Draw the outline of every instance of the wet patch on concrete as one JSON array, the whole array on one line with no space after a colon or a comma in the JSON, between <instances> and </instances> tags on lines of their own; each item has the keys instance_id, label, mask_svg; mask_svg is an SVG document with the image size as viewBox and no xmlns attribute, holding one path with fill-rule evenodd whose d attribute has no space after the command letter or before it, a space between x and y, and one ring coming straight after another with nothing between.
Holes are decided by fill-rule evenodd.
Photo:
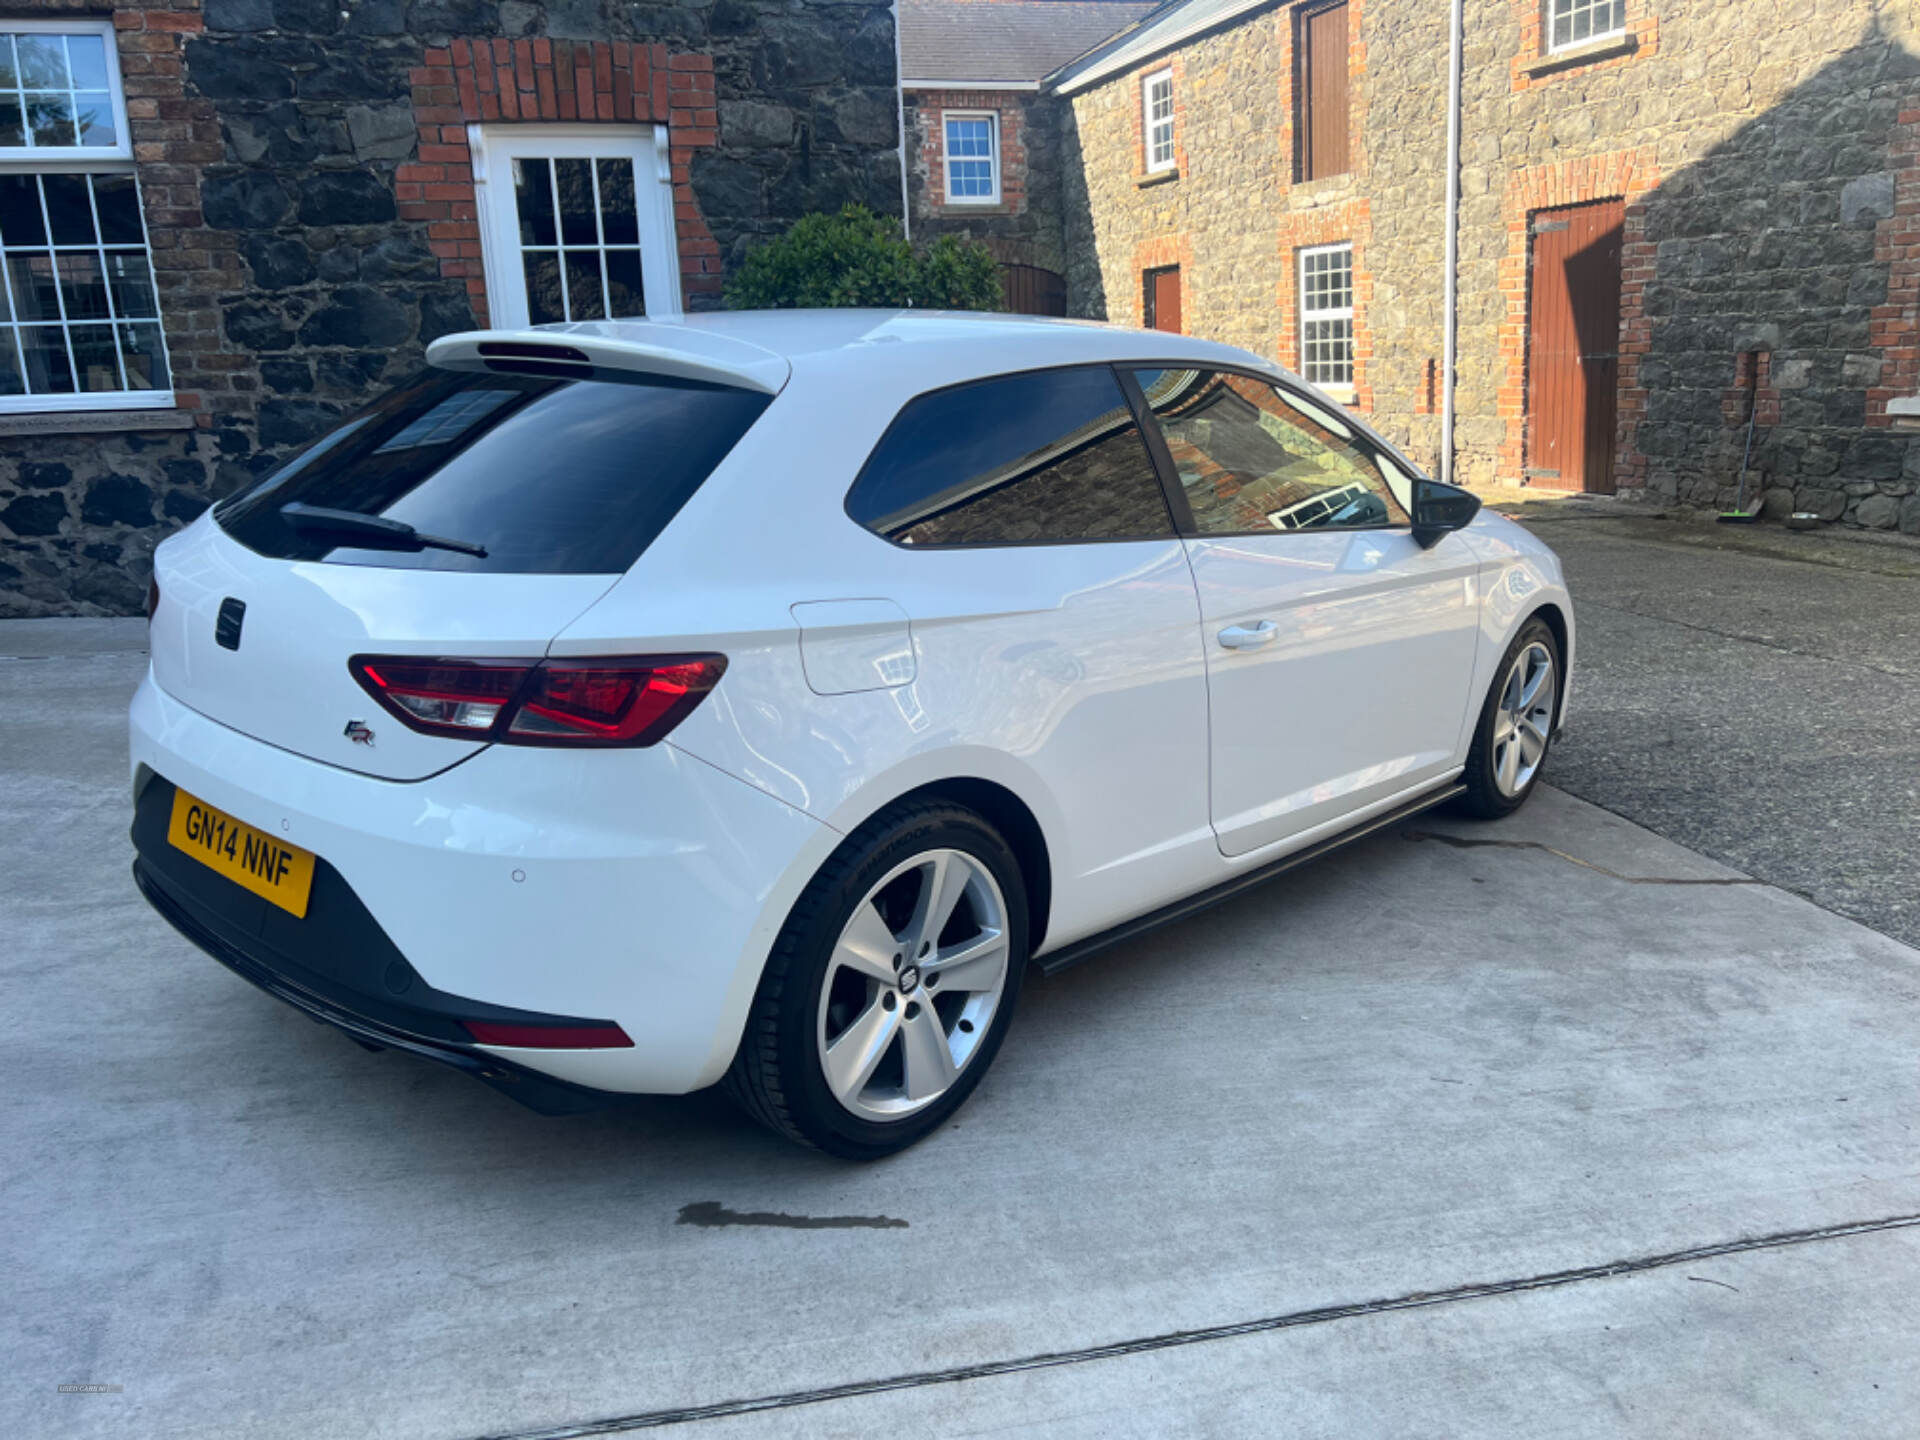
<instances>
[{"instance_id":1,"label":"wet patch on concrete","mask_svg":"<svg viewBox=\"0 0 1920 1440\"><path fill-rule=\"evenodd\" d=\"M679 1211L675 1224L712 1228L741 1226L782 1228L806 1230L831 1229L909 1229L908 1221L883 1215L869 1216L804 1216L775 1212L741 1212L730 1210L713 1200L685 1205Z\"/></svg>"}]
</instances>

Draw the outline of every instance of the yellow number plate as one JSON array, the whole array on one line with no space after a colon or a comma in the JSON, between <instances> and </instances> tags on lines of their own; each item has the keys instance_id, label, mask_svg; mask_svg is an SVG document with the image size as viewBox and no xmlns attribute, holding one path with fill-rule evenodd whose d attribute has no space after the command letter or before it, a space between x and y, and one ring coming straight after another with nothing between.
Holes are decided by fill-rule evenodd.
<instances>
[{"instance_id":1,"label":"yellow number plate","mask_svg":"<svg viewBox=\"0 0 1920 1440\"><path fill-rule=\"evenodd\" d=\"M304 918L308 905L315 857L309 852L276 839L232 817L181 790L176 790L168 833L169 843L222 875L299 918Z\"/></svg>"}]
</instances>

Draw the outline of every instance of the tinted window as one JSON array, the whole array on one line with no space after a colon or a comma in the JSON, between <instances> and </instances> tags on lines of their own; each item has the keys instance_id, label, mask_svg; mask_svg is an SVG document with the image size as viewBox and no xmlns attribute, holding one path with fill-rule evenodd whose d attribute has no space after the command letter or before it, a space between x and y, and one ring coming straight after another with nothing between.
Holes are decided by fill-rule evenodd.
<instances>
[{"instance_id":1,"label":"tinted window","mask_svg":"<svg viewBox=\"0 0 1920 1440\"><path fill-rule=\"evenodd\" d=\"M1385 479L1372 445L1331 411L1290 396L1265 381L1229 373L1188 370L1135 371L1164 437L1200 534L1239 534L1329 528L1372 528L1407 524L1407 516Z\"/></svg>"},{"instance_id":2,"label":"tinted window","mask_svg":"<svg viewBox=\"0 0 1920 1440\"><path fill-rule=\"evenodd\" d=\"M619 573L633 563L763 411L770 397L734 389L430 370L344 423L258 484L216 508L216 519L235 539L266 556L386 567L525 573ZM280 507L292 501L398 519L428 534L479 544L489 551L485 559L439 550L408 553L341 545L324 535L299 534L280 517Z\"/></svg>"},{"instance_id":3,"label":"tinted window","mask_svg":"<svg viewBox=\"0 0 1920 1440\"><path fill-rule=\"evenodd\" d=\"M910 545L974 545L1161 537L1174 534L1163 493L1115 375L1104 366L1006 376L927 394L906 405L876 448L848 497L847 510L855 520L884 537Z\"/></svg>"}]
</instances>

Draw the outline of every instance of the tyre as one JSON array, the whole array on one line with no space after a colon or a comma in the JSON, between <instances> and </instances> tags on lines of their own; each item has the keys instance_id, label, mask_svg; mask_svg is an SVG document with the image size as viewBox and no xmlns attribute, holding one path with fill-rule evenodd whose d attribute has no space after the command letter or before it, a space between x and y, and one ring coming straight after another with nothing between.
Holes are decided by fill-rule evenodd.
<instances>
[{"instance_id":1,"label":"tyre","mask_svg":"<svg viewBox=\"0 0 1920 1440\"><path fill-rule=\"evenodd\" d=\"M1501 660L1478 723L1462 777L1467 789L1455 808L1477 818L1498 818L1514 812L1524 803L1536 783L1550 747L1559 694L1561 663L1557 640L1547 623L1536 618L1524 624Z\"/></svg>"},{"instance_id":2,"label":"tyre","mask_svg":"<svg viewBox=\"0 0 1920 1440\"><path fill-rule=\"evenodd\" d=\"M977 814L947 802L932 801L897 804L856 830L838 849L797 901L768 959L725 1087L754 1118L792 1139L847 1159L874 1159L900 1151L938 1127L963 1104L993 1060L1014 1013L1028 952L1027 896L1015 856L1000 835Z\"/></svg>"}]
</instances>

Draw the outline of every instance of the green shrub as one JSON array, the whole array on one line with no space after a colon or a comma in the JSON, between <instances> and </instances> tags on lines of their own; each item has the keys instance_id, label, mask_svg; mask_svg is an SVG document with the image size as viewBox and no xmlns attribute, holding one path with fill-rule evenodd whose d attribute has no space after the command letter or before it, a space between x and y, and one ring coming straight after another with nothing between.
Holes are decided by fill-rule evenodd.
<instances>
[{"instance_id":1,"label":"green shrub","mask_svg":"<svg viewBox=\"0 0 1920 1440\"><path fill-rule=\"evenodd\" d=\"M1002 291L998 264L985 246L946 235L917 253L902 236L899 221L850 204L837 215L818 213L801 218L783 235L752 250L725 289L727 305L734 309L881 307L993 310L1001 305Z\"/></svg>"}]
</instances>

